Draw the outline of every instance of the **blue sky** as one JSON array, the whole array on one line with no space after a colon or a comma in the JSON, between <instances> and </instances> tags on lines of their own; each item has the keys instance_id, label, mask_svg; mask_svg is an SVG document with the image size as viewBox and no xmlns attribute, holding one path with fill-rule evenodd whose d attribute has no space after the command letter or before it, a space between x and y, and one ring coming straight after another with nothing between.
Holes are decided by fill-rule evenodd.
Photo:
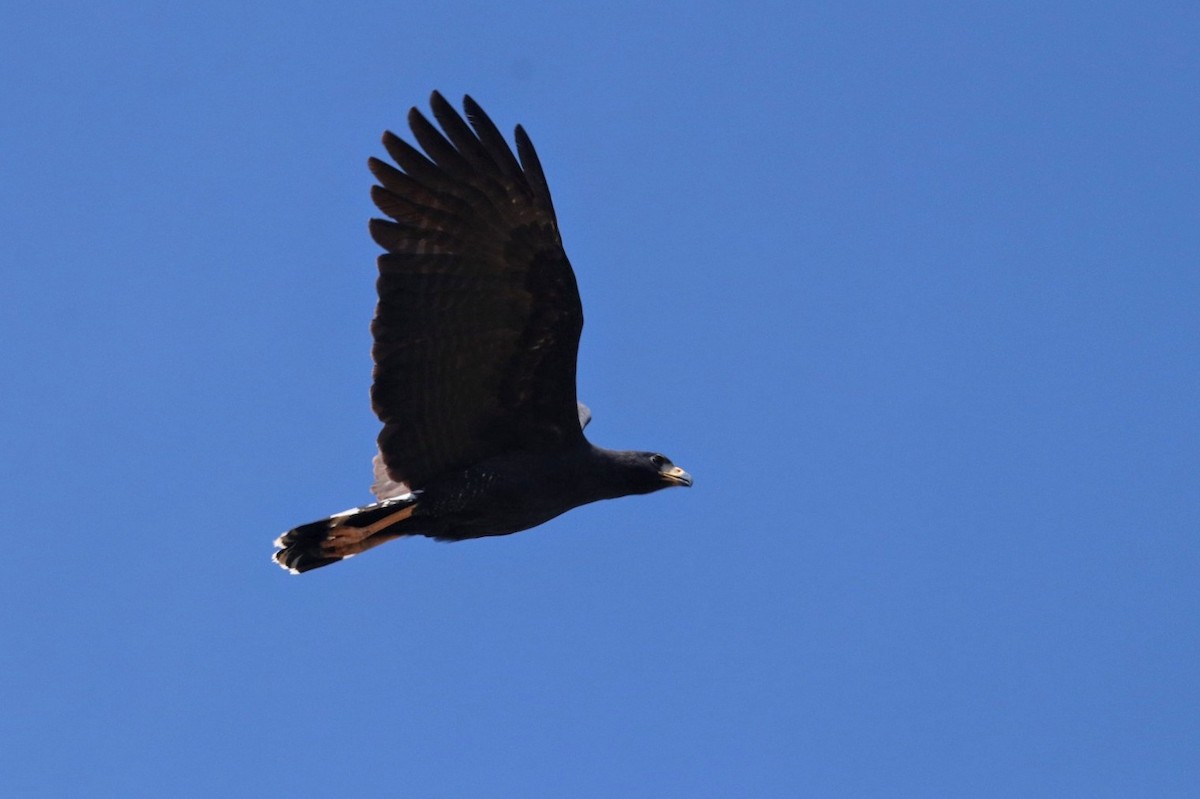
<instances>
[{"instance_id":1,"label":"blue sky","mask_svg":"<svg viewBox=\"0 0 1200 799\"><path fill-rule=\"evenodd\" d=\"M0 181L3 510L10 542L0 568L0 793L9 796L327 796L1186 797L1200 784L1200 268L1199 11L1188 3L622 3L262 4L25 4L0 23ZM505 131L523 122L541 153L585 304L579 392L596 414L588 433L600 445L664 451L696 477L695 488L588 506L523 535L451 545L406 540L298 579L269 563L270 541L285 528L367 501L376 424L367 401L374 272L366 159L432 89L475 96Z\"/></svg>"}]
</instances>

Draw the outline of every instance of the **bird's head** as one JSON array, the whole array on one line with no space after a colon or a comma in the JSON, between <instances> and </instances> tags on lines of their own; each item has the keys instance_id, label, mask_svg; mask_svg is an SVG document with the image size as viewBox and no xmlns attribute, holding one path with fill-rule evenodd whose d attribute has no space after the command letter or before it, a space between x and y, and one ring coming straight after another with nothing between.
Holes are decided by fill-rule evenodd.
<instances>
[{"instance_id":1,"label":"bird's head","mask_svg":"<svg viewBox=\"0 0 1200 799\"><path fill-rule=\"evenodd\" d=\"M631 484L632 493L649 493L664 488L680 486L689 488L693 482L692 477L683 469L673 464L671 460L662 454L650 452L628 452L626 456L626 471Z\"/></svg>"},{"instance_id":2,"label":"bird's head","mask_svg":"<svg viewBox=\"0 0 1200 799\"><path fill-rule=\"evenodd\" d=\"M655 470L658 480L666 487L678 486L691 487L693 482L692 477L685 470L673 464L671 460L662 454L654 453L645 453L651 467Z\"/></svg>"}]
</instances>

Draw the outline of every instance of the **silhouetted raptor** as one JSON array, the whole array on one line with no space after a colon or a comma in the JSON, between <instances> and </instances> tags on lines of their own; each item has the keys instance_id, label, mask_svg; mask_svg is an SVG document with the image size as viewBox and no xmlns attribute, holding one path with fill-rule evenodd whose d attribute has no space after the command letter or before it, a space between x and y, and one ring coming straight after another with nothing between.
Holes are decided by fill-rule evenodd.
<instances>
[{"instance_id":1,"label":"silhouetted raptor","mask_svg":"<svg viewBox=\"0 0 1200 799\"><path fill-rule=\"evenodd\" d=\"M435 91L430 103L441 132L414 107L407 119L424 154L388 131L382 142L399 169L372 157L368 163L379 184L372 188L372 200L390 220L371 219L370 234L387 252L378 258L378 305L372 325L374 369L372 406L383 423L374 464L376 503L297 527L277 539L274 560L295 573L319 568L403 535L422 535L446 541L518 533L588 502L692 484L691 476L658 453L604 450L591 445L582 433L591 415L576 399L576 360L583 315L574 274L563 249L547 183L532 144L520 125L514 130L519 162L493 123L470 97L463 98L467 122Z\"/></svg>"}]
</instances>

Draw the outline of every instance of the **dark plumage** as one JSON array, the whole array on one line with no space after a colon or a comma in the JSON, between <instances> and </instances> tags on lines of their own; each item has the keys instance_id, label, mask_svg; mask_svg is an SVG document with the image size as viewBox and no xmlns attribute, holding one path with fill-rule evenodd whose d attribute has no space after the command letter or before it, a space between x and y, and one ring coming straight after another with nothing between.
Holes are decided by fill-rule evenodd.
<instances>
[{"instance_id":1,"label":"dark plumage","mask_svg":"<svg viewBox=\"0 0 1200 799\"><path fill-rule=\"evenodd\" d=\"M372 326L375 369L371 403L383 424L375 464L375 503L292 529L277 540L276 562L299 573L332 563L402 535L422 535L446 541L514 533L536 526L572 508L599 500L692 484L690 476L657 453L604 450L591 445L582 434L591 414L576 398L576 357L583 316L574 274L562 246L549 190L533 145L520 125L514 131L519 162L493 123L471 98L463 98L467 122L435 91L430 103L441 132L414 107L408 115L409 127L425 154L388 132L382 142L399 169L372 157L368 163L379 184L372 188L372 199L389 220L371 219L370 235L387 251L378 258L378 305Z\"/></svg>"}]
</instances>

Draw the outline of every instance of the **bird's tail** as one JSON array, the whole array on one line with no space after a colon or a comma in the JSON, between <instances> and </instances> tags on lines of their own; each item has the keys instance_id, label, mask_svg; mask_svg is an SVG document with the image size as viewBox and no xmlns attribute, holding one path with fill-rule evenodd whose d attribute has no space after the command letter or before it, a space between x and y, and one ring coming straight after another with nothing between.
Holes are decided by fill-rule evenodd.
<instances>
[{"instance_id":1,"label":"bird's tail","mask_svg":"<svg viewBox=\"0 0 1200 799\"><path fill-rule=\"evenodd\" d=\"M414 492L362 507L351 509L327 518L299 526L283 534L273 543L279 550L272 556L281 567L297 574L331 564L409 533L401 523L411 517L418 505L419 492Z\"/></svg>"}]
</instances>

